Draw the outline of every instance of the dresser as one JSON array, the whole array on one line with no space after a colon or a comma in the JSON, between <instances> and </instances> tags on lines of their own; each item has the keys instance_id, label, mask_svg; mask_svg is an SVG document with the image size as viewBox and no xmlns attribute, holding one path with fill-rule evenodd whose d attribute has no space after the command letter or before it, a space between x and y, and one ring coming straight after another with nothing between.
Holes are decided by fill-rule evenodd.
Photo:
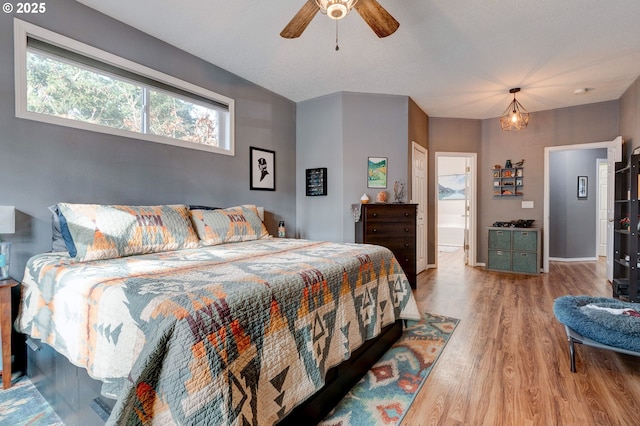
<instances>
[{"instance_id":1,"label":"dresser","mask_svg":"<svg viewBox=\"0 0 640 426\"><path fill-rule=\"evenodd\" d=\"M486 269L489 270L527 274L537 275L539 272L541 237L539 228L513 228L491 227L488 230L488 258Z\"/></svg>"},{"instance_id":2,"label":"dresser","mask_svg":"<svg viewBox=\"0 0 640 426\"><path fill-rule=\"evenodd\" d=\"M405 273L412 288L416 289L416 226L417 204L362 204L360 219L355 225L355 242L360 243L380 245L386 247L391 250Z\"/></svg>"}]
</instances>

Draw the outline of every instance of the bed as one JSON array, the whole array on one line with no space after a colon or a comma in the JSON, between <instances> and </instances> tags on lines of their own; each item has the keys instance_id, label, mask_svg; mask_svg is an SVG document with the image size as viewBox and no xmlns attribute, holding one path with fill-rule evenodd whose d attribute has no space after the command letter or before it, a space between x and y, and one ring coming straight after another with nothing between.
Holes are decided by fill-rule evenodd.
<instances>
[{"instance_id":1,"label":"bed","mask_svg":"<svg viewBox=\"0 0 640 426\"><path fill-rule=\"evenodd\" d=\"M406 276L389 250L379 246L271 238L258 217L254 205L215 210L190 209L186 206L113 206L59 204L59 211L72 250L36 255L29 260L25 272L19 316L15 326L33 342L42 342L101 383L101 396L116 400L103 407L107 424L233 424L270 425L289 421L292 410L327 389L327 381L342 379L333 367L352 362L356 354L380 352L372 346L377 339L388 345L403 319L420 319Z\"/></svg>"}]
</instances>

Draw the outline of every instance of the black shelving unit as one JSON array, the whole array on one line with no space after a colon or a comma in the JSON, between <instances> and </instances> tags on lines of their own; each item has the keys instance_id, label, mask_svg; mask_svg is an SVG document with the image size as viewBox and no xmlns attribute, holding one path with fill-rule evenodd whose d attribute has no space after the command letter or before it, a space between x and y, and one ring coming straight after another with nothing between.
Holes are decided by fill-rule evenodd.
<instances>
[{"instance_id":1,"label":"black shelving unit","mask_svg":"<svg viewBox=\"0 0 640 426\"><path fill-rule=\"evenodd\" d=\"M639 186L638 182L640 167L640 155L632 155L629 163L616 163L615 172L614 231L613 284L613 296L620 299L636 302L640 302L638 295L638 289L640 258L638 239L639 211Z\"/></svg>"}]
</instances>

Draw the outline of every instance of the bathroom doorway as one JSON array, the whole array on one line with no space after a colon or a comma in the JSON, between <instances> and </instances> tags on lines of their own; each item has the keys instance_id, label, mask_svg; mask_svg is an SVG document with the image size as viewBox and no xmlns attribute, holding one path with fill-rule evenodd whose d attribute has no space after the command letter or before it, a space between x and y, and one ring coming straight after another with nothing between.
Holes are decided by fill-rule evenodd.
<instances>
[{"instance_id":1,"label":"bathroom doorway","mask_svg":"<svg viewBox=\"0 0 640 426\"><path fill-rule=\"evenodd\" d=\"M436 244L438 251L447 253L460 252L460 258L467 265L475 266L476 250L475 244L476 190L476 153L450 153L442 152L436 154L436 198Z\"/></svg>"}]
</instances>

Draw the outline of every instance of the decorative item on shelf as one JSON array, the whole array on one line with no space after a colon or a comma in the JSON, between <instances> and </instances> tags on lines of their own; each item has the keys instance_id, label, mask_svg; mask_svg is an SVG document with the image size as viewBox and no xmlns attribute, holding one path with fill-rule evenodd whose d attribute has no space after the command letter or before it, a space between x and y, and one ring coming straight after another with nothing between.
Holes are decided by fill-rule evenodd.
<instances>
[{"instance_id":1,"label":"decorative item on shelf","mask_svg":"<svg viewBox=\"0 0 640 426\"><path fill-rule=\"evenodd\" d=\"M394 184L394 203L402 203L404 202L405 194L405 185L403 182L397 181Z\"/></svg>"},{"instance_id":2,"label":"decorative item on shelf","mask_svg":"<svg viewBox=\"0 0 640 426\"><path fill-rule=\"evenodd\" d=\"M621 219L620 220L620 228L623 229L628 229L630 225L630 221L629 217L625 217Z\"/></svg>"},{"instance_id":3,"label":"decorative item on shelf","mask_svg":"<svg viewBox=\"0 0 640 426\"><path fill-rule=\"evenodd\" d=\"M370 200L370 199L366 193L365 194L364 193L360 199L360 202L363 204L368 204Z\"/></svg>"},{"instance_id":4,"label":"decorative item on shelf","mask_svg":"<svg viewBox=\"0 0 640 426\"><path fill-rule=\"evenodd\" d=\"M512 164L510 159L508 159L505 164L505 168L510 169L508 168L512 168Z\"/></svg>"},{"instance_id":5,"label":"decorative item on shelf","mask_svg":"<svg viewBox=\"0 0 640 426\"><path fill-rule=\"evenodd\" d=\"M500 121L501 127L503 131L520 130L527 127L529 119L529 114L523 106L516 99L516 94L522 89L518 88L513 88L508 91L513 94L513 100L501 116Z\"/></svg>"},{"instance_id":6,"label":"decorative item on shelf","mask_svg":"<svg viewBox=\"0 0 640 426\"><path fill-rule=\"evenodd\" d=\"M522 167L524 165L525 161L523 158L522 160L516 163L515 164L516 167Z\"/></svg>"},{"instance_id":7,"label":"decorative item on shelf","mask_svg":"<svg viewBox=\"0 0 640 426\"><path fill-rule=\"evenodd\" d=\"M376 198L376 202L379 203L386 203L387 201L387 192L385 191L381 191L377 193Z\"/></svg>"},{"instance_id":8,"label":"decorative item on shelf","mask_svg":"<svg viewBox=\"0 0 640 426\"><path fill-rule=\"evenodd\" d=\"M493 166L493 169L496 170L500 170L502 167L499 165L497 164Z\"/></svg>"},{"instance_id":9,"label":"decorative item on shelf","mask_svg":"<svg viewBox=\"0 0 640 426\"><path fill-rule=\"evenodd\" d=\"M281 238L285 238L286 234L285 222L283 221L279 221L278 228L278 237Z\"/></svg>"},{"instance_id":10,"label":"decorative item on shelf","mask_svg":"<svg viewBox=\"0 0 640 426\"><path fill-rule=\"evenodd\" d=\"M0 234L11 234L15 233L15 206L0 206ZM11 254L11 242L4 242L0 241L0 279L5 279L9 278L9 270Z\"/></svg>"}]
</instances>

